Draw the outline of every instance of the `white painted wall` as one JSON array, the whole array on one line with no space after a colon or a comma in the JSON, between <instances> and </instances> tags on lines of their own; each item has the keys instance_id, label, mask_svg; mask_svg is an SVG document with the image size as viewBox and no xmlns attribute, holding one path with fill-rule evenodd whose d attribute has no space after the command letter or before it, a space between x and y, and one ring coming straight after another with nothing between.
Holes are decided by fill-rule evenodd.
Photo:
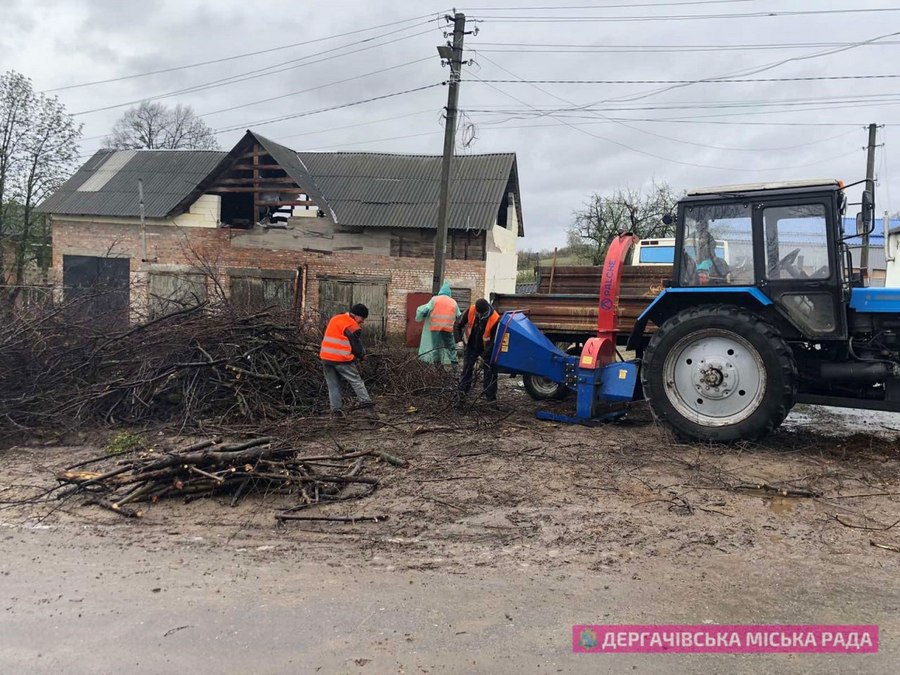
<instances>
[{"instance_id":1,"label":"white painted wall","mask_svg":"<svg viewBox=\"0 0 900 675\"><path fill-rule=\"evenodd\" d=\"M895 259L891 261L886 261L886 267L885 286L891 288L900 288L900 231L893 231L888 234L889 255Z\"/></svg>"},{"instance_id":2,"label":"white painted wall","mask_svg":"<svg viewBox=\"0 0 900 675\"><path fill-rule=\"evenodd\" d=\"M485 271L485 297L489 297L490 293L515 293L518 261L517 246L518 232L519 226L514 197L511 193L509 197L510 202L507 212L507 227L496 225L487 233Z\"/></svg>"},{"instance_id":3,"label":"white painted wall","mask_svg":"<svg viewBox=\"0 0 900 675\"><path fill-rule=\"evenodd\" d=\"M203 194L191 206L187 212L175 217L172 221L175 225L183 227L200 227L213 228L218 227L220 219L221 209L221 198L219 195Z\"/></svg>"},{"instance_id":4,"label":"white painted wall","mask_svg":"<svg viewBox=\"0 0 900 675\"><path fill-rule=\"evenodd\" d=\"M217 195L201 195L187 212L173 218L145 218L146 226L170 226L216 228L219 224L221 204L221 198ZM56 217L59 221L105 224L140 225L140 219L135 217L86 216L61 215Z\"/></svg>"}]
</instances>

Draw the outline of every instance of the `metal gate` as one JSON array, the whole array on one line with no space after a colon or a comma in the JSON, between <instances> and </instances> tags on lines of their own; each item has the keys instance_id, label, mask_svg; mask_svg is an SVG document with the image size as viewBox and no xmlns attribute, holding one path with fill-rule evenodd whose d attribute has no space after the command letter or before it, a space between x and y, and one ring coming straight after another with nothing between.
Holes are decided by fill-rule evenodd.
<instances>
[{"instance_id":1,"label":"metal gate","mask_svg":"<svg viewBox=\"0 0 900 675\"><path fill-rule=\"evenodd\" d=\"M105 324L123 324L128 322L130 260L126 258L110 258L91 256L63 255L63 266L64 299L68 301L81 300L73 309L78 317L94 319L102 318Z\"/></svg>"},{"instance_id":2,"label":"metal gate","mask_svg":"<svg viewBox=\"0 0 900 675\"><path fill-rule=\"evenodd\" d=\"M336 314L348 311L352 305L359 303L366 305L369 311L369 316L363 327L363 338L372 341L382 341L386 335L387 303L387 282L371 280L349 280L329 278L319 278L319 310L323 324Z\"/></svg>"}]
</instances>

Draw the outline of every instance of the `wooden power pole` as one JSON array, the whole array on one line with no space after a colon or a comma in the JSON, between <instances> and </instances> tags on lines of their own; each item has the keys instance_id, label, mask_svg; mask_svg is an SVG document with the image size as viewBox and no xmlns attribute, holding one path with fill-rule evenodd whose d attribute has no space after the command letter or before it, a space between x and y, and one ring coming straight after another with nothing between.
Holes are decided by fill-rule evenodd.
<instances>
[{"instance_id":1,"label":"wooden power pole","mask_svg":"<svg viewBox=\"0 0 900 675\"><path fill-rule=\"evenodd\" d=\"M435 236L433 284L432 291L435 295L443 283L445 263L449 208L449 188L452 157L454 153L457 111L465 29L465 15L457 12L453 18L454 26L452 47L449 54L450 74L446 112L444 141L440 183L438 218ZM438 47L438 51L443 58L447 48Z\"/></svg>"}]
</instances>

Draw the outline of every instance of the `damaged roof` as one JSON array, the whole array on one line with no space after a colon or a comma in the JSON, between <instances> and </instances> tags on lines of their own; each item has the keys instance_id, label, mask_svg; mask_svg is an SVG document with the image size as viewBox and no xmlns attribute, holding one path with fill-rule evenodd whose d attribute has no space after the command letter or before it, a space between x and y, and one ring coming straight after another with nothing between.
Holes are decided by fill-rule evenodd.
<instances>
[{"instance_id":1,"label":"damaged roof","mask_svg":"<svg viewBox=\"0 0 900 675\"><path fill-rule=\"evenodd\" d=\"M197 150L100 150L93 155L76 173L38 207L38 212L69 215L87 215L117 217L140 217L138 180L143 179L145 215L149 218L161 218L170 215L220 163L229 154L221 151Z\"/></svg>"},{"instance_id":2,"label":"damaged roof","mask_svg":"<svg viewBox=\"0 0 900 675\"><path fill-rule=\"evenodd\" d=\"M332 153L298 152L298 156L335 213L337 221L342 225L365 227L435 228L437 223L441 165L441 156L374 153ZM523 231L515 153L456 156L451 166L449 228L457 230L484 230L494 226L505 192L510 191L515 194L520 237Z\"/></svg>"},{"instance_id":3,"label":"damaged roof","mask_svg":"<svg viewBox=\"0 0 900 675\"><path fill-rule=\"evenodd\" d=\"M147 218L170 217L183 212L225 172L255 140L338 224L354 227L433 228L437 225L441 156L342 152L297 152L249 130L230 152L199 150L101 150L94 154L68 181L38 207L38 211L52 214L139 217L138 179L143 179L145 212ZM524 234L515 153L455 156L451 167L449 228L456 230L487 230L495 225L507 191L514 193L519 237Z\"/></svg>"}]
</instances>

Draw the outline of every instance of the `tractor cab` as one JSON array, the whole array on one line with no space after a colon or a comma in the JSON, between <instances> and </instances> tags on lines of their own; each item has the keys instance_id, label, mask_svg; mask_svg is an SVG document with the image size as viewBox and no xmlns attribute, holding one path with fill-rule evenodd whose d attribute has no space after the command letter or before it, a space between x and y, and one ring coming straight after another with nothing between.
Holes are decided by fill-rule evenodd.
<instances>
[{"instance_id":1,"label":"tractor cab","mask_svg":"<svg viewBox=\"0 0 900 675\"><path fill-rule=\"evenodd\" d=\"M841 225L846 202L842 183L835 180L822 180L709 188L691 191L678 205L674 271L671 288L689 292L752 290L769 301L776 310L775 318L783 334L827 340L844 340L847 334L845 307L849 276ZM723 247L715 242L725 242L729 255L728 261L718 253Z\"/></svg>"},{"instance_id":2,"label":"tractor cab","mask_svg":"<svg viewBox=\"0 0 900 675\"><path fill-rule=\"evenodd\" d=\"M852 274L852 262L841 224L847 202L842 183L834 179L707 188L690 192L678 203L673 274L670 284L637 319L629 343L641 360L641 380L644 392L657 418L688 438L718 441L759 438L779 425L796 402L900 412L900 295L895 288L866 288ZM870 232L873 210L869 193L864 193L860 230ZM718 241L728 242L729 260L716 254Z\"/></svg>"}]
</instances>

